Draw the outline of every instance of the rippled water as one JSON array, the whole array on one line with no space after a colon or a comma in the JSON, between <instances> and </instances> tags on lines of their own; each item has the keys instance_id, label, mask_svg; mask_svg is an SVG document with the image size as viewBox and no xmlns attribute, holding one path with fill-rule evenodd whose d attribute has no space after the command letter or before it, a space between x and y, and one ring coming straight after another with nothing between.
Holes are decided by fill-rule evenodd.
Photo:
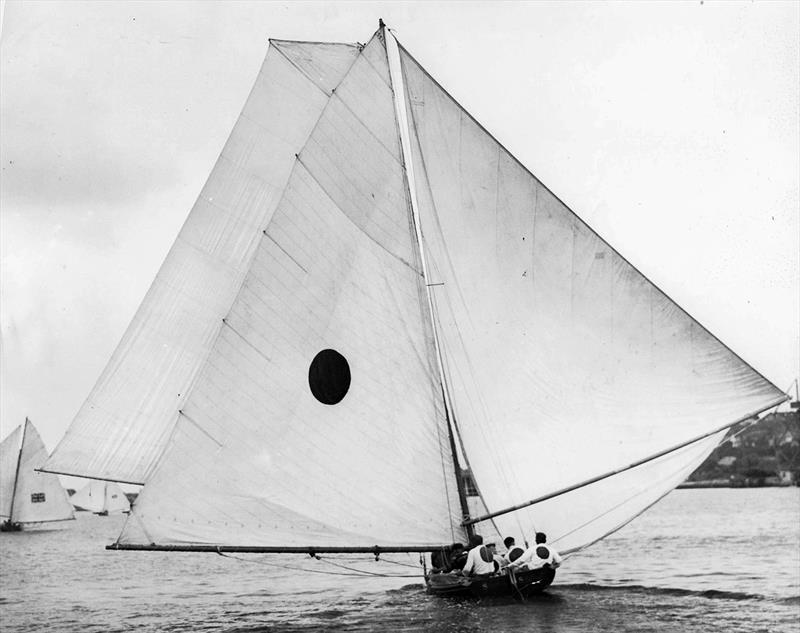
<instances>
[{"instance_id":1,"label":"rippled water","mask_svg":"<svg viewBox=\"0 0 800 633\"><path fill-rule=\"evenodd\" d=\"M582 553L568 558L547 594L522 604L511 599L459 602L426 595L414 557L392 556L393 563L350 558L315 561L306 557L244 556L233 559L212 554L181 554L110 552L102 548L118 534L124 517L99 517L82 513L63 530L0 535L0 625L4 633L15 631L104 632L119 631L434 631L438 632L575 631L691 631L800 632L800 488L677 490L623 530ZM350 572L333 564L399 577L330 575ZM274 565L300 566L310 571L300 573Z\"/></svg>"}]
</instances>

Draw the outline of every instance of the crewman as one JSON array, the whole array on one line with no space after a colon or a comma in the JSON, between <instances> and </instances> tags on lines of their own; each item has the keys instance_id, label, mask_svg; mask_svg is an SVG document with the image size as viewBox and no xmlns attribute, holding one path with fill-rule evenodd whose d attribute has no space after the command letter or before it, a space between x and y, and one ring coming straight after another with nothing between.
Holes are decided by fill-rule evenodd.
<instances>
[{"instance_id":1,"label":"crewman","mask_svg":"<svg viewBox=\"0 0 800 633\"><path fill-rule=\"evenodd\" d=\"M482 576L492 574L495 570L493 557L489 549L483 545L483 538L479 535L473 535L470 540L471 548L468 554L466 562L461 573L466 576Z\"/></svg>"},{"instance_id":2,"label":"crewman","mask_svg":"<svg viewBox=\"0 0 800 633\"><path fill-rule=\"evenodd\" d=\"M524 552L524 548L516 545L514 537L508 536L503 541L507 551L504 557L506 561L506 564L516 561Z\"/></svg>"},{"instance_id":3,"label":"crewman","mask_svg":"<svg viewBox=\"0 0 800 633\"><path fill-rule=\"evenodd\" d=\"M535 534L535 544L525 550L521 556L520 556L509 566L514 569L525 568L531 570L538 569L547 566L554 569L560 566L562 559L556 550L546 544L546 535L540 531Z\"/></svg>"}]
</instances>

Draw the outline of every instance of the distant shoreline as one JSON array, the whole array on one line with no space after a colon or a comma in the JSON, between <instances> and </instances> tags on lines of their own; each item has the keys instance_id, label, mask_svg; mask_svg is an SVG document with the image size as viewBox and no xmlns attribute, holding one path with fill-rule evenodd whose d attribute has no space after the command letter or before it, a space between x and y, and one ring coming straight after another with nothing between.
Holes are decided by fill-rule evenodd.
<instances>
[{"instance_id":1,"label":"distant shoreline","mask_svg":"<svg viewBox=\"0 0 800 633\"><path fill-rule=\"evenodd\" d=\"M694 489L717 488L753 488L776 487L797 487L793 484L789 483L735 483L727 482L705 481L695 481L691 482L685 482L675 487L678 489Z\"/></svg>"}]
</instances>

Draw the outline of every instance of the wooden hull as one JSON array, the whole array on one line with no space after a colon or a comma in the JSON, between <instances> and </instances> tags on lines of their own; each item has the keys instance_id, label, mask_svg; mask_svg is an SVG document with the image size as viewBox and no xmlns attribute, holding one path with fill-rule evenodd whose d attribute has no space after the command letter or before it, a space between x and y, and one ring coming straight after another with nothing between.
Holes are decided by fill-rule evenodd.
<instances>
[{"instance_id":1,"label":"wooden hull","mask_svg":"<svg viewBox=\"0 0 800 633\"><path fill-rule=\"evenodd\" d=\"M537 570L525 571L518 571L511 574L507 574L478 577L466 577L456 574L429 574L425 577L427 590L431 594L443 596L474 597L507 596L519 598L525 598L539 593L545 589L552 583L555 576L555 570L548 568L542 568Z\"/></svg>"},{"instance_id":2,"label":"wooden hull","mask_svg":"<svg viewBox=\"0 0 800 633\"><path fill-rule=\"evenodd\" d=\"M19 523L13 523L9 521L5 521L0 524L0 532L12 532L21 531L22 527Z\"/></svg>"}]
</instances>

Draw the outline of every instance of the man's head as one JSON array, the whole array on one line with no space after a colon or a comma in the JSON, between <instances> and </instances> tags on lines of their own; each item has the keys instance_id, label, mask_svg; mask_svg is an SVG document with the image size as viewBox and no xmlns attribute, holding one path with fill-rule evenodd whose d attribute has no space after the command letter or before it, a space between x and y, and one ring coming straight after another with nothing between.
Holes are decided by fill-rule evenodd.
<instances>
[{"instance_id":1,"label":"man's head","mask_svg":"<svg viewBox=\"0 0 800 633\"><path fill-rule=\"evenodd\" d=\"M546 543L546 534L542 532L537 532L535 535L535 540L536 544L539 544Z\"/></svg>"},{"instance_id":2,"label":"man's head","mask_svg":"<svg viewBox=\"0 0 800 633\"><path fill-rule=\"evenodd\" d=\"M475 547L483 544L483 539L481 535L477 534L473 534L470 538L470 546Z\"/></svg>"},{"instance_id":3,"label":"man's head","mask_svg":"<svg viewBox=\"0 0 800 633\"><path fill-rule=\"evenodd\" d=\"M505 547L510 550L515 544L515 538L510 536L505 538L503 542Z\"/></svg>"},{"instance_id":4,"label":"man's head","mask_svg":"<svg viewBox=\"0 0 800 633\"><path fill-rule=\"evenodd\" d=\"M464 545L460 543L454 543L451 547L451 551L456 552L463 551L464 549Z\"/></svg>"}]
</instances>

